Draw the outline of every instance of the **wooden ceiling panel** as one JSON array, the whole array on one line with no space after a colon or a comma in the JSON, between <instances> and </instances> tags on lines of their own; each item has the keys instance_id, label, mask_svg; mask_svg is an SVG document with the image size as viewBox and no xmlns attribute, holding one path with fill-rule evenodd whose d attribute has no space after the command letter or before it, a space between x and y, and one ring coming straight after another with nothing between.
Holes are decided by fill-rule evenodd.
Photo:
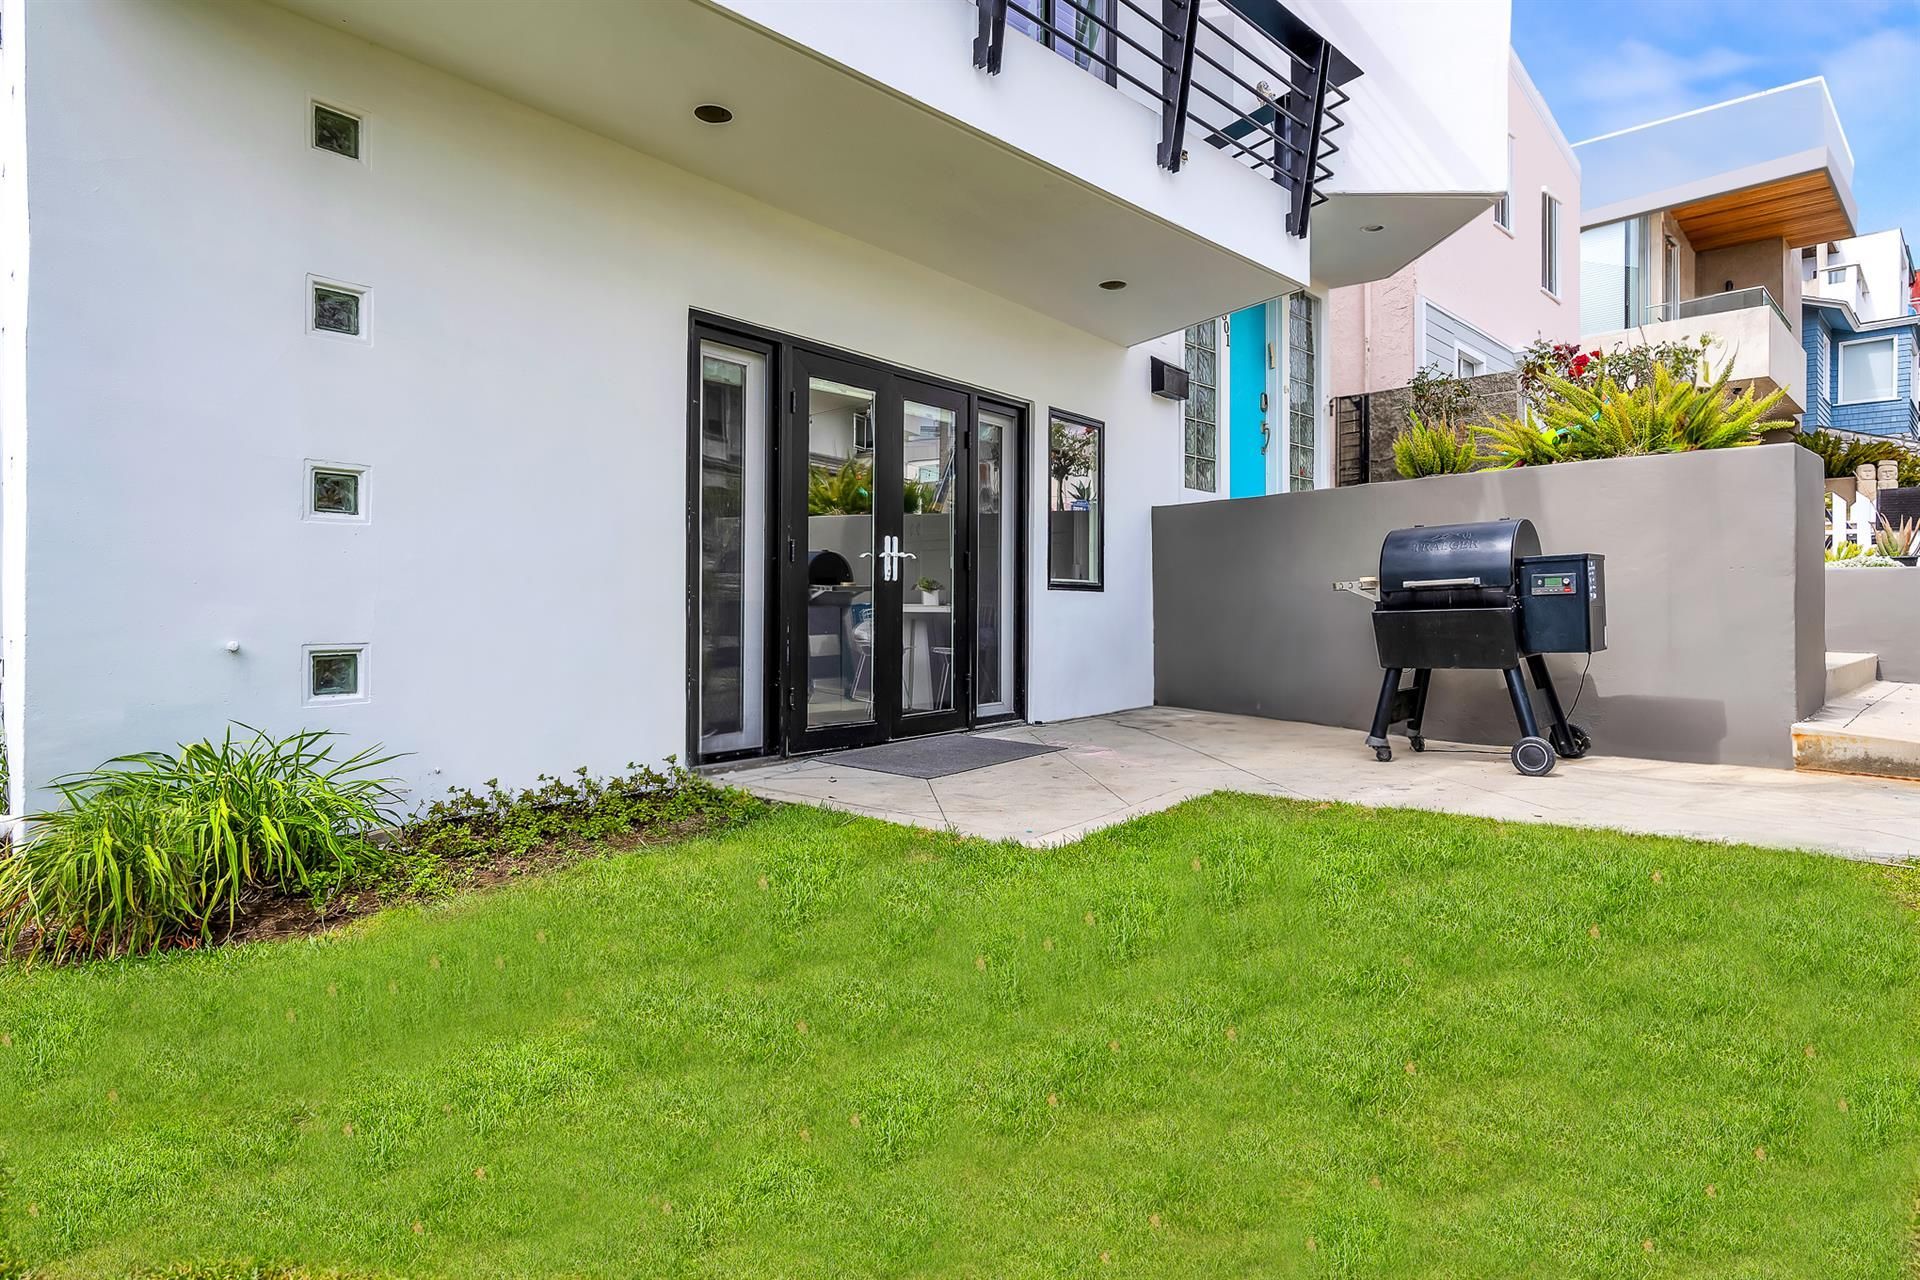
<instances>
[{"instance_id":1,"label":"wooden ceiling panel","mask_svg":"<svg viewBox=\"0 0 1920 1280\"><path fill-rule=\"evenodd\" d=\"M1706 251L1765 239L1784 238L1792 248L1854 235L1854 227L1827 171L1821 169L1676 207L1672 212L1695 251Z\"/></svg>"}]
</instances>

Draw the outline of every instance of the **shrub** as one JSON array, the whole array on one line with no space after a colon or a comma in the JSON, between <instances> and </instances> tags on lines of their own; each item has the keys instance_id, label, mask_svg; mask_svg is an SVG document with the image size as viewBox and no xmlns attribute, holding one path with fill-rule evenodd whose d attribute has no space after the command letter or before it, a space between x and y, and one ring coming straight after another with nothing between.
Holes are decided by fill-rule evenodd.
<instances>
[{"instance_id":1,"label":"shrub","mask_svg":"<svg viewBox=\"0 0 1920 1280\"><path fill-rule=\"evenodd\" d=\"M1569 343L1553 344L1544 339L1537 340L1522 353L1519 367L1521 395L1530 402L1547 389L1548 382L1555 379L1595 387L1603 377L1610 377L1619 385L1630 388L1651 382L1654 368L1665 368L1674 378L1685 381L1696 381L1712 337L1704 336L1696 341L1616 346L1610 353L1597 348L1588 351Z\"/></svg>"},{"instance_id":2,"label":"shrub","mask_svg":"<svg viewBox=\"0 0 1920 1280\"><path fill-rule=\"evenodd\" d=\"M391 849L397 859L462 859L491 854L519 855L545 845L578 840L596 840L641 828L670 828L693 821L725 823L758 810L759 803L747 794L717 785L669 761L666 773L629 763L628 775L603 780L592 777L585 766L575 770L571 781L542 774L537 787L514 793L489 780L485 792L450 788L447 798L432 803L422 815L396 833Z\"/></svg>"},{"instance_id":3,"label":"shrub","mask_svg":"<svg viewBox=\"0 0 1920 1280\"><path fill-rule=\"evenodd\" d=\"M1474 396L1466 381L1446 372L1443 367L1433 364L1421 368L1413 377L1408 386L1410 397L1409 417L1412 422L1459 421L1471 415L1475 406Z\"/></svg>"},{"instance_id":4,"label":"shrub","mask_svg":"<svg viewBox=\"0 0 1920 1280\"><path fill-rule=\"evenodd\" d=\"M1466 472L1474 469L1477 459L1473 446L1462 432L1443 419L1430 426L1416 414L1410 414L1411 424L1393 440L1393 451L1396 468L1401 476L1409 478Z\"/></svg>"},{"instance_id":5,"label":"shrub","mask_svg":"<svg viewBox=\"0 0 1920 1280\"><path fill-rule=\"evenodd\" d=\"M365 836L391 820L394 786L374 772L395 758L370 748L336 760L328 732L305 731L277 740L241 725L253 737L182 745L176 754L153 752L124 757L52 782L65 807L31 817L32 837L0 863L0 955L23 949L66 955L153 951L172 939L209 940L222 916L231 928L245 895L254 892L324 891L350 876L374 853Z\"/></svg>"},{"instance_id":6,"label":"shrub","mask_svg":"<svg viewBox=\"0 0 1920 1280\"><path fill-rule=\"evenodd\" d=\"M1900 463L1903 477L1910 475L1920 481L1920 460L1892 441L1851 439L1833 432L1817 430L1799 433L1797 442L1821 458L1827 478L1851 478L1860 465L1892 460ZM1909 482L1904 478L1899 482L1904 485Z\"/></svg>"},{"instance_id":7,"label":"shrub","mask_svg":"<svg viewBox=\"0 0 1920 1280\"><path fill-rule=\"evenodd\" d=\"M1556 462L1735 447L1759 443L1760 423L1785 394L1781 390L1756 400L1750 389L1732 397L1727 390L1732 365L1729 361L1706 388L1674 374L1665 364L1655 363L1646 379L1627 386L1605 372L1592 387L1550 376L1543 378L1539 407L1525 409L1520 418L1496 418L1476 431L1486 464L1500 468Z\"/></svg>"}]
</instances>

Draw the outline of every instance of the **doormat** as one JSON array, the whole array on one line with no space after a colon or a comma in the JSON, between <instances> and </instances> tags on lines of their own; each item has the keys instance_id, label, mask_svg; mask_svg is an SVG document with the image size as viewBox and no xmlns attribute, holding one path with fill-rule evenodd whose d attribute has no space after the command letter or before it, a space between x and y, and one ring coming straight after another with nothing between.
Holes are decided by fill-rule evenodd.
<instances>
[{"instance_id":1,"label":"doormat","mask_svg":"<svg viewBox=\"0 0 1920 1280\"><path fill-rule=\"evenodd\" d=\"M823 762L914 778L935 779L1061 750L1058 746L996 738L953 734L903 740L878 746L844 750L821 757Z\"/></svg>"}]
</instances>

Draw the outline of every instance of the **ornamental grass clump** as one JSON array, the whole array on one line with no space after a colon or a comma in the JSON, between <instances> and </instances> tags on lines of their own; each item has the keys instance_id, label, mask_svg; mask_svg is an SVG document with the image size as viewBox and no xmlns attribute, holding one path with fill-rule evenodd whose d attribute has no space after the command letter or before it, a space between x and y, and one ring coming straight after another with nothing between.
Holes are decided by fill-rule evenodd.
<instances>
[{"instance_id":1,"label":"ornamental grass clump","mask_svg":"<svg viewBox=\"0 0 1920 1280\"><path fill-rule=\"evenodd\" d=\"M329 732L305 731L278 739L240 725L251 736L181 745L176 754L152 752L118 758L51 783L65 805L30 817L31 836L0 862L0 955L45 954L55 958L152 952L166 945L209 943L218 929L232 929L247 898L270 894L327 892L378 856L367 836L392 822L395 785L376 771L397 757L369 748L337 759Z\"/></svg>"},{"instance_id":2,"label":"ornamental grass clump","mask_svg":"<svg viewBox=\"0 0 1920 1280\"><path fill-rule=\"evenodd\" d=\"M1477 461L1475 449L1465 433L1443 419L1429 425L1416 413L1409 413L1410 425L1393 440L1394 465L1401 476L1409 478L1469 472L1475 468Z\"/></svg>"},{"instance_id":3,"label":"ornamental grass clump","mask_svg":"<svg viewBox=\"0 0 1920 1280\"><path fill-rule=\"evenodd\" d=\"M1731 361L1704 387L1656 362L1647 377L1627 386L1605 373L1592 387L1552 376L1543 377L1537 404L1518 417L1498 417L1476 430L1484 464L1493 468L1748 446L1759 443L1761 424L1784 396L1784 390L1756 399L1750 388L1736 396L1729 393Z\"/></svg>"}]
</instances>

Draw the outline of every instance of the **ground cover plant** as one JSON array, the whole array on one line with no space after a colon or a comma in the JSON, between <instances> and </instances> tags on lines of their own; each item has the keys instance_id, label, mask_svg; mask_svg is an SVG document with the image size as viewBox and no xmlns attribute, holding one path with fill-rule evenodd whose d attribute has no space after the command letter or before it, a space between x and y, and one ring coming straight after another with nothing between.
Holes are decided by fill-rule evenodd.
<instances>
[{"instance_id":1,"label":"ground cover plant","mask_svg":"<svg viewBox=\"0 0 1920 1280\"><path fill-rule=\"evenodd\" d=\"M429 899L563 865L603 844L618 847L683 836L696 828L725 825L758 808L750 796L709 783L669 761L664 771L630 764L627 774L599 779L583 767L565 779L542 775L534 787L513 792L490 780L483 792L453 789L418 813L402 817L400 792L378 772L395 758L374 748L337 756L332 734L306 730L279 740L249 728L241 735L122 758L54 783L63 805L34 816L35 832L19 848L0 851L0 960L75 960L311 932L401 901Z\"/></svg>"},{"instance_id":2,"label":"ground cover plant","mask_svg":"<svg viewBox=\"0 0 1920 1280\"><path fill-rule=\"evenodd\" d=\"M49 1277L142 1274L408 1276L814 1276L1889 1277L1909 1275L1920 1150L1920 941L1914 922L1915 873L1815 855L1221 794L1047 851L958 839L806 808L786 808L682 843L590 859L498 892L388 911L322 938L0 975L0 1255Z\"/></svg>"}]
</instances>

